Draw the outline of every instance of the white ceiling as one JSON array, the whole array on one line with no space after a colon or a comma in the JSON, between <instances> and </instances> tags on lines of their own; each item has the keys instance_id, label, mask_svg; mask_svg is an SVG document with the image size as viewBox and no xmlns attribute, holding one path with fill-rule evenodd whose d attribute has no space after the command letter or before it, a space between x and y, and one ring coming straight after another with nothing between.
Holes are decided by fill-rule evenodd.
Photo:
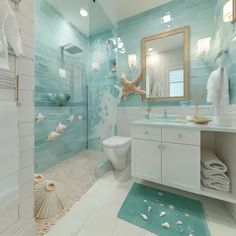
<instances>
[{"instance_id":1,"label":"white ceiling","mask_svg":"<svg viewBox=\"0 0 236 236\"><path fill-rule=\"evenodd\" d=\"M93 34L99 31L107 29L119 21L132 16L172 1L173 0L97 0L97 3L95 3L91 0L47 0L52 6L64 16L66 20L67 20L77 27L80 31L86 35ZM85 18L80 16L79 12L81 8L83 8L89 11L89 17Z\"/></svg>"},{"instance_id":2,"label":"white ceiling","mask_svg":"<svg viewBox=\"0 0 236 236\"><path fill-rule=\"evenodd\" d=\"M140 13L151 9L167 3L172 1L174 0L97 0L101 5L113 22L117 22Z\"/></svg>"}]
</instances>

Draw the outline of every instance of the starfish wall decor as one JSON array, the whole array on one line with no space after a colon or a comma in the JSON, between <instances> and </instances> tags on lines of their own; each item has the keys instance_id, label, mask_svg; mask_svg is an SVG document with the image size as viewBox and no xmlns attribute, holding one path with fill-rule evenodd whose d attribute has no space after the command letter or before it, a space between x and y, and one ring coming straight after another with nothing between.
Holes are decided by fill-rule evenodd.
<instances>
[{"instance_id":1,"label":"starfish wall decor","mask_svg":"<svg viewBox=\"0 0 236 236\"><path fill-rule=\"evenodd\" d=\"M120 79L121 81L122 86L115 86L119 93L118 98L118 99L120 103L122 99L126 100L130 94L134 93L142 95L145 95L146 93L145 91L138 87L136 87L136 84L141 81L142 77L142 71L140 71L136 78L134 80L130 81L128 79L126 75L126 74L123 73Z\"/></svg>"}]
</instances>

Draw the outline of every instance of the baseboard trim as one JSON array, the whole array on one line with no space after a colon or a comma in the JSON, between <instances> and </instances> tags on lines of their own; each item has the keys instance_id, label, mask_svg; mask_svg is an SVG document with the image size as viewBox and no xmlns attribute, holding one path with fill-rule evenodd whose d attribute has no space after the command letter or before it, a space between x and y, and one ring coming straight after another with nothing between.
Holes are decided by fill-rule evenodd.
<instances>
[{"instance_id":1,"label":"baseboard trim","mask_svg":"<svg viewBox=\"0 0 236 236\"><path fill-rule=\"evenodd\" d=\"M14 236L35 236L36 234L36 224L34 219L32 219L32 221L27 225L22 228L16 233L15 232Z\"/></svg>"}]
</instances>

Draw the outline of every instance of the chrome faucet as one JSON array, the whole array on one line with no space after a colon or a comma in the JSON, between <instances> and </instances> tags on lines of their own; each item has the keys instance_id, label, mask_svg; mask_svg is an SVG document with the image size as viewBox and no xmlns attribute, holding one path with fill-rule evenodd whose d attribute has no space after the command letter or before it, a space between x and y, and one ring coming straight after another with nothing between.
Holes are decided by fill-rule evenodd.
<instances>
[{"instance_id":1,"label":"chrome faucet","mask_svg":"<svg viewBox=\"0 0 236 236\"><path fill-rule=\"evenodd\" d=\"M168 113L166 107L164 110L164 119L167 120L168 118Z\"/></svg>"}]
</instances>

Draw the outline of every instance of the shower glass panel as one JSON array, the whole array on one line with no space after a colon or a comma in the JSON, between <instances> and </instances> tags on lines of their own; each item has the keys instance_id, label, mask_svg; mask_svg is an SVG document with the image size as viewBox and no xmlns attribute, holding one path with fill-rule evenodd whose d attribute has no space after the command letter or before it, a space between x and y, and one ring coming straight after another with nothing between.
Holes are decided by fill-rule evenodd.
<instances>
[{"instance_id":1,"label":"shower glass panel","mask_svg":"<svg viewBox=\"0 0 236 236\"><path fill-rule=\"evenodd\" d=\"M35 35L35 108L35 118L40 112L45 118L44 122L40 123L35 122L35 171L40 172L44 171L57 164L71 157L76 155L87 148L87 67L87 63L89 51L89 37L88 33L89 25L89 18L83 20L82 29L71 22L71 16L67 13L72 11L74 7L74 1L54 0L37 0L36 3ZM48 137L51 132L56 132L59 122L67 126L66 130L58 136L53 141L48 141ZM82 0L76 2L88 8L88 1Z\"/></svg>"},{"instance_id":2,"label":"shower glass panel","mask_svg":"<svg viewBox=\"0 0 236 236\"><path fill-rule=\"evenodd\" d=\"M90 7L90 12L91 16L90 21L90 25L89 48L90 48L88 69L89 73L88 82L88 149L102 150L102 141L107 138L114 135L116 132L116 118L117 96L117 91L114 86L120 84L116 74L117 66L117 58L118 42L116 30L116 26L98 2L94 3L91 0Z\"/></svg>"}]
</instances>

